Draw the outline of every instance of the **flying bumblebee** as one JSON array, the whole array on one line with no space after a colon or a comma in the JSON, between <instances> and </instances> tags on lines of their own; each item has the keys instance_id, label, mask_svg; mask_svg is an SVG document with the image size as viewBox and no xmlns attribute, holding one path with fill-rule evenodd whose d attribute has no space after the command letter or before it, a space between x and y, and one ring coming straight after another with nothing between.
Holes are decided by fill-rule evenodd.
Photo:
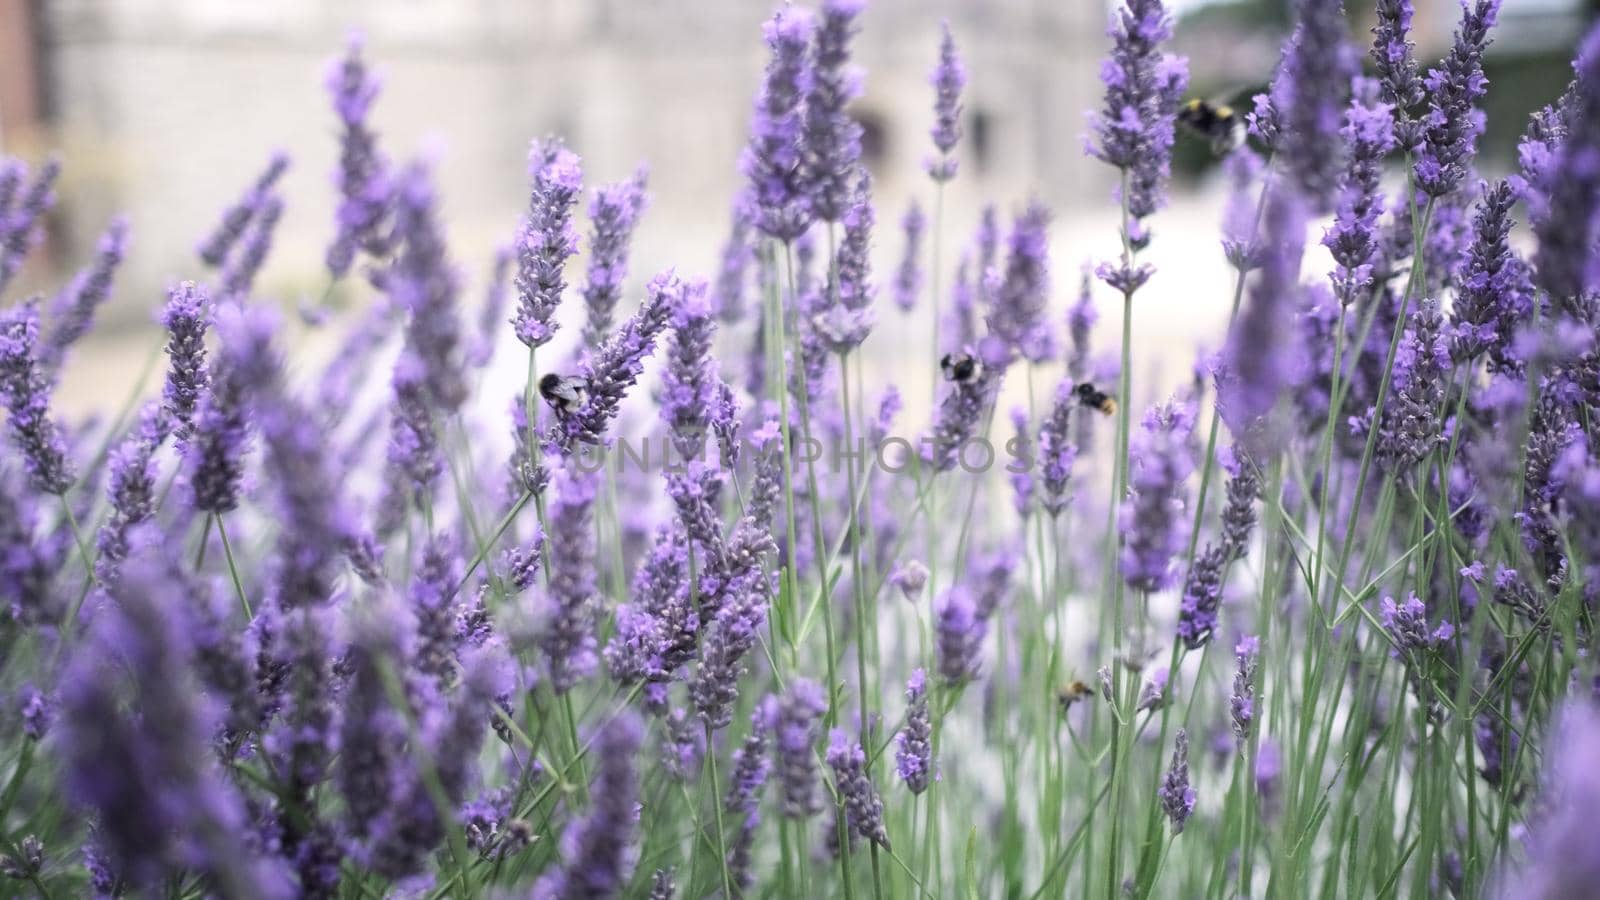
<instances>
[{"instance_id":1,"label":"flying bumblebee","mask_svg":"<svg viewBox=\"0 0 1600 900\"><path fill-rule=\"evenodd\" d=\"M1232 105L1194 98L1187 101L1178 111L1177 119L1185 126L1210 142L1213 152L1220 156L1228 154L1244 144L1246 137L1246 126Z\"/></svg>"},{"instance_id":2,"label":"flying bumblebee","mask_svg":"<svg viewBox=\"0 0 1600 900\"><path fill-rule=\"evenodd\" d=\"M948 381L960 384L973 381L981 375L982 365L978 359L969 353L961 352L945 354L940 361L940 365L944 378Z\"/></svg>"},{"instance_id":3,"label":"flying bumblebee","mask_svg":"<svg viewBox=\"0 0 1600 900\"><path fill-rule=\"evenodd\" d=\"M1063 713L1069 711L1072 706L1080 700L1092 699L1093 691L1087 684L1080 680L1074 680L1059 687L1057 691L1057 699Z\"/></svg>"},{"instance_id":4,"label":"flying bumblebee","mask_svg":"<svg viewBox=\"0 0 1600 900\"><path fill-rule=\"evenodd\" d=\"M1107 416L1114 415L1117 410L1117 402L1114 397L1097 389L1094 385L1086 382L1077 385L1075 391L1081 405L1092 408Z\"/></svg>"},{"instance_id":5,"label":"flying bumblebee","mask_svg":"<svg viewBox=\"0 0 1600 900\"><path fill-rule=\"evenodd\" d=\"M559 413L568 414L575 413L587 404L589 396L588 382L585 378L549 373L540 379L538 387L540 394L552 408Z\"/></svg>"}]
</instances>

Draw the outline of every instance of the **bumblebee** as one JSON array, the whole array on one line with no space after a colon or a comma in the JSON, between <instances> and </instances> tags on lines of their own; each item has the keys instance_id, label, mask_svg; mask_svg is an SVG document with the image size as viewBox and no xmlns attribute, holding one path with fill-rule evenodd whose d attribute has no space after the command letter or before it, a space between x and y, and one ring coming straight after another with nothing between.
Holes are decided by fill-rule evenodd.
<instances>
[{"instance_id":1,"label":"bumblebee","mask_svg":"<svg viewBox=\"0 0 1600 900\"><path fill-rule=\"evenodd\" d=\"M1086 382L1078 385L1075 390L1080 403L1083 406L1092 408L1107 416L1114 415L1117 409L1117 402L1114 397L1099 390L1092 384Z\"/></svg>"},{"instance_id":2,"label":"bumblebee","mask_svg":"<svg viewBox=\"0 0 1600 900\"><path fill-rule=\"evenodd\" d=\"M960 384L972 382L980 376L982 371L982 364L977 358L967 352L945 354L940 361L940 365L944 378L948 381Z\"/></svg>"},{"instance_id":3,"label":"bumblebee","mask_svg":"<svg viewBox=\"0 0 1600 900\"><path fill-rule=\"evenodd\" d=\"M589 389L587 379L550 373L541 378L538 385L539 393L556 412L564 414L575 413L588 403Z\"/></svg>"},{"instance_id":4,"label":"bumblebee","mask_svg":"<svg viewBox=\"0 0 1600 900\"><path fill-rule=\"evenodd\" d=\"M1066 684L1060 686L1057 690L1058 703L1063 713L1068 712L1072 706L1081 700L1092 699L1094 694L1093 690L1084 682L1080 680L1074 680Z\"/></svg>"},{"instance_id":5,"label":"bumblebee","mask_svg":"<svg viewBox=\"0 0 1600 900\"><path fill-rule=\"evenodd\" d=\"M1203 138L1207 138L1216 155L1225 155L1242 146L1246 138L1246 129L1243 121L1232 106L1196 98L1186 102L1177 113L1177 120Z\"/></svg>"}]
</instances>

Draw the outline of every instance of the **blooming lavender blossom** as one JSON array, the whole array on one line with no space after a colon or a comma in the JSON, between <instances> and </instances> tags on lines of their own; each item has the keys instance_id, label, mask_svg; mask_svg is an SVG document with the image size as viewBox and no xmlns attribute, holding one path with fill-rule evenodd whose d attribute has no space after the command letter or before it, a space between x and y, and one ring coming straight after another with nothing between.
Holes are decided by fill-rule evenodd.
<instances>
[{"instance_id":1,"label":"blooming lavender blossom","mask_svg":"<svg viewBox=\"0 0 1600 900\"><path fill-rule=\"evenodd\" d=\"M24 464L30 485L36 490L50 494L64 494L73 483L74 474L60 430L50 413L51 383L41 368L39 351L39 302L35 297L0 313L0 401L8 412L11 439Z\"/></svg>"},{"instance_id":2,"label":"blooming lavender blossom","mask_svg":"<svg viewBox=\"0 0 1600 900\"><path fill-rule=\"evenodd\" d=\"M593 508L598 488L598 476L569 467L559 471L549 516L551 532L549 571L549 615L545 631L540 641L549 670L550 687L558 694L564 694L579 681L592 675L597 665L596 639L594 624L597 589L595 571L595 536L593 528Z\"/></svg>"},{"instance_id":3,"label":"blooming lavender blossom","mask_svg":"<svg viewBox=\"0 0 1600 900\"><path fill-rule=\"evenodd\" d=\"M519 305L512 323L518 340L530 348L541 346L552 338L558 326L555 315L565 289L564 268L567 261L578 250L578 239L571 212L581 189L582 173L578 157L556 141L534 144L529 155L532 184L528 213L519 225L516 241L517 266L515 280Z\"/></svg>"},{"instance_id":4,"label":"blooming lavender blossom","mask_svg":"<svg viewBox=\"0 0 1600 900\"><path fill-rule=\"evenodd\" d=\"M988 627L987 619L979 614L972 592L966 586L958 585L948 591L936 612L935 633L936 656L940 675L948 685L956 685L976 676L979 670L979 655Z\"/></svg>"},{"instance_id":5,"label":"blooming lavender blossom","mask_svg":"<svg viewBox=\"0 0 1600 900\"><path fill-rule=\"evenodd\" d=\"M510 287L510 266L513 259L513 248L507 244L496 248L489 280L485 292L483 306L477 320L477 333L467 353L467 360L472 367L480 369L487 367L492 358Z\"/></svg>"},{"instance_id":6,"label":"blooming lavender blossom","mask_svg":"<svg viewBox=\"0 0 1600 900\"><path fill-rule=\"evenodd\" d=\"M1148 410L1130 444L1129 496L1123 501L1118 514L1118 527L1123 539L1120 566L1123 577L1132 589L1148 592L1164 590L1172 584L1175 572L1173 562L1182 549L1187 503L1186 480L1195 467L1190 443L1194 424L1194 409L1187 403L1171 402Z\"/></svg>"},{"instance_id":7,"label":"blooming lavender blossom","mask_svg":"<svg viewBox=\"0 0 1600 900\"><path fill-rule=\"evenodd\" d=\"M814 748L818 735L818 721L827 707L827 700L820 686L807 678L793 678L777 705L773 749L780 792L780 807L783 815L790 819L807 819L822 810Z\"/></svg>"},{"instance_id":8,"label":"blooming lavender blossom","mask_svg":"<svg viewBox=\"0 0 1600 900\"><path fill-rule=\"evenodd\" d=\"M1436 299L1421 299L1411 314L1394 356L1392 390L1384 407L1378 436L1377 459L1391 471L1402 474L1425 457L1443 438L1442 408L1445 400L1446 380L1451 372L1449 342Z\"/></svg>"},{"instance_id":9,"label":"blooming lavender blossom","mask_svg":"<svg viewBox=\"0 0 1600 900\"><path fill-rule=\"evenodd\" d=\"M713 282L712 303L718 317L723 322L730 325L742 320L746 312L746 297L750 266L758 260L751 234L752 218L747 199L741 194L733 203L729 234L721 249L717 278Z\"/></svg>"},{"instance_id":10,"label":"blooming lavender blossom","mask_svg":"<svg viewBox=\"0 0 1600 900\"><path fill-rule=\"evenodd\" d=\"M816 27L813 13L800 7L784 6L763 28L771 54L756 103L750 142L740 159L741 170L750 183L750 198L758 231L782 242L792 242L804 233L813 220L812 197L806 181L804 126L804 102L812 89L813 73L808 51Z\"/></svg>"},{"instance_id":11,"label":"blooming lavender blossom","mask_svg":"<svg viewBox=\"0 0 1600 900\"><path fill-rule=\"evenodd\" d=\"M764 558L775 550L770 534L747 518L740 521L727 543L726 552L710 564L700 587L708 607L716 611L702 644L700 661L689 687L689 694L700 715L713 730L725 727L731 720L732 706L737 697L738 682L746 668L746 658L754 648L759 630L765 622L773 584L762 568Z\"/></svg>"},{"instance_id":12,"label":"blooming lavender blossom","mask_svg":"<svg viewBox=\"0 0 1600 900\"><path fill-rule=\"evenodd\" d=\"M933 778L932 732L926 688L926 674L924 669L918 668L913 671L906 688L907 706L905 725L897 736L896 763L897 774L913 794L921 794L929 787Z\"/></svg>"},{"instance_id":13,"label":"blooming lavender blossom","mask_svg":"<svg viewBox=\"0 0 1600 900\"><path fill-rule=\"evenodd\" d=\"M170 289L162 314L162 323L169 335L165 351L170 360L163 390L163 412L168 417L179 451L183 450L194 428L197 411L210 385L210 374L206 361L205 335L209 326L209 299L204 290L193 281L184 281Z\"/></svg>"},{"instance_id":14,"label":"blooming lavender blossom","mask_svg":"<svg viewBox=\"0 0 1600 900\"><path fill-rule=\"evenodd\" d=\"M1131 222L1122 223L1131 236L1139 229L1137 223L1163 206L1175 133L1175 118L1180 99L1187 86L1187 63L1183 58L1164 55L1160 46L1172 36L1172 20L1160 0L1124 0L1109 31L1114 46L1100 73L1104 89L1103 108L1092 116L1088 154L1125 172L1125 187L1120 189Z\"/></svg>"},{"instance_id":15,"label":"blooming lavender blossom","mask_svg":"<svg viewBox=\"0 0 1600 900\"><path fill-rule=\"evenodd\" d=\"M1398 603L1391 597L1384 597L1380 604L1379 619L1394 643L1397 655L1408 655L1423 652L1441 645L1454 636L1454 626L1446 621L1430 631L1425 606L1413 592L1404 602Z\"/></svg>"},{"instance_id":16,"label":"blooming lavender blossom","mask_svg":"<svg viewBox=\"0 0 1600 900\"><path fill-rule=\"evenodd\" d=\"M55 204L53 186L61 171L60 161L52 157L46 160L39 168L18 201L9 210L5 221L0 221L0 291L4 291L40 234L45 216Z\"/></svg>"},{"instance_id":17,"label":"blooming lavender blossom","mask_svg":"<svg viewBox=\"0 0 1600 900\"><path fill-rule=\"evenodd\" d=\"M1055 354L1055 338L1046 319L1049 300L1049 240L1047 231L1051 217L1047 208L1034 199L1015 220L1007 240L1007 255L1003 276L986 318L990 333L981 346L986 366L1004 367L1019 355L1035 363L1046 362Z\"/></svg>"},{"instance_id":18,"label":"blooming lavender blossom","mask_svg":"<svg viewBox=\"0 0 1600 900\"><path fill-rule=\"evenodd\" d=\"M340 197L335 219L336 233L326 253L326 264L335 280L349 273L358 250L376 259L384 258L390 248L386 227L390 213L391 193L389 163L377 146L377 137L367 122L371 107L380 89L380 81L369 70L361 55L364 42L359 36L352 36L347 45L345 55L330 66L326 82L341 129L339 168L335 172L335 181Z\"/></svg>"},{"instance_id":19,"label":"blooming lavender blossom","mask_svg":"<svg viewBox=\"0 0 1600 900\"><path fill-rule=\"evenodd\" d=\"M1224 573L1230 559L1228 548L1209 544L1193 561L1186 577L1180 602L1176 634L1188 649L1198 649L1208 643L1215 634L1218 623L1218 610L1221 604Z\"/></svg>"},{"instance_id":20,"label":"blooming lavender blossom","mask_svg":"<svg viewBox=\"0 0 1600 900\"><path fill-rule=\"evenodd\" d=\"M216 312L216 327L222 338L219 359L210 376L209 391L202 399L195 413L193 431L185 447L184 465L195 510L219 515L237 508L249 433L248 406L251 393L261 387L262 372L278 367L270 339L276 324L271 318L254 310L246 311L238 307L226 307Z\"/></svg>"},{"instance_id":21,"label":"blooming lavender blossom","mask_svg":"<svg viewBox=\"0 0 1600 900\"><path fill-rule=\"evenodd\" d=\"M891 297L895 305L903 312L909 312L915 307L917 298L922 286L923 278L921 263L921 245L926 226L926 217L917 201L912 199L900 221L904 239L903 250L891 287Z\"/></svg>"},{"instance_id":22,"label":"blooming lavender blossom","mask_svg":"<svg viewBox=\"0 0 1600 900\"><path fill-rule=\"evenodd\" d=\"M1258 666L1260 643L1258 636L1246 635L1241 637L1234 649L1236 667L1230 704L1230 714L1237 747L1242 751L1248 743L1256 721L1255 711L1256 693L1255 677Z\"/></svg>"},{"instance_id":23,"label":"blooming lavender blossom","mask_svg":"<svg viewBox=\"0 0 1600 900\"><path fill-rule=\"evenodd\" d=\"M213 229L196 247L196 253L206 266L216 268L221 265L246 231L247 227L261 211L271 193L290 165L290 157L284 151L275 151L269 159L268 164L244 194L226 208L221 218Z\"/></svg>"},{"instance_id":24,"label":"blooming lavender blossom","mask_svg":"<svg viewBox=\"0 0 1600 900\"><path fill-rule=\"evenodd\" d=\"M1463 4L1462 19L1450 52L1440 66L1429 70L1425 79L1428 111L1421 120L1423 131L1413 167L1414 182L1422 192L1432 197L1443 196L1454 192L1466 175L1474 154L1476 139L1483 126L1482 113L1475 107L1486 91L1487 82L1482 69L1482 54L1488 43L1488 30L1495 22L1501 0L1471 0Z\"/></svg>"},{"instance_id":25,"label":"blooming lavender blossom","mask_svg":"<svg viewBox=\"0 0 1600 900\"><path fill-rule=\"evenodd\" d=\"M1158 793L1162 809L1171 822L1173 835L1181 834L1193 811L1196 799L1195 791L1190 787L1188 764L1189 740L1185 729L1179 728L1176 734L1172 761L1164 777Z\"/></svg>"},{"instance_id":26,"label":"blooming lavender blossom","mask_svg":"<svg viewBox=\"0 0 1600 900\"><path fill-rule=\"evenodd\" d=\"M100 240L94 260L88 268L78 274L68 288L53 301L51 309L53 323L39 349L39 363L48 373L59 370L67 349L89 331L96 310L109 299L114 276L125 255L128 241L128 224L124 217L118 216L111 220Z\"/></svg>"},{"instance_id":27,"label":"blooming lavender blossom","mask_svg":"<svg viewBox=\"0 0 1600 900\"><path fill-rule=\"evenodd\" d=\"M1600 145L1600 31L1591 30L1580 46L1575 67L1577 80L1564 116L1568 129L1553 160L1544 163L1544 176L1533 189L1545 199L1531 219L1539 243L1533 259L1537 285L1548 294L1555 309L1567 316L1587 318L1589 302L1583 297L1597 282L1591 251L1592 222L1600 202L1600 167L1594 165L1595 146Z\"/></svg>"},{"instance_id":28,"label":"blooming lavender blossom","mask_svg":"<svg viewBox=\"0 0 1600 900\"><path fill-rule=\"evenodd\" d=\"M578 444L599 445L606 442L605 434L626 393L643 371L643 360L654 348L656 338L665 328L688 294L703 295L703 283L686 285L670 269L653 278L647 288L647 296L640 310L601 346L583 367L583 375L587 388L587 402L575 411L558 409L551 441L567 453L573 452Z\"/></svg>"},{"instance_id":29,"label":"blooming lavender blossom","mask_svg":"<svg viewBox=\"0 0 1600 900\"><path fill-rule=\"evenodd\" d=\"M1247 303L1232 326L1223 353L1224 378L1218 389L1219 408L1231 431L1258 455L1272 442L1271 423L1267 420L1284 388L1291 382L1296 354L1292 344L1285 340L1293 313L1292 299L1297 286L1303 249L1304 225L1301 208L1289 191L1273 191L1264 213L1263 233L1274 237L1265 252L1262 269L1250 292Z\"/></svg>"},{"instance_id":30,"label":"blooming lavender blossom","mask_svg":"<svg viewBox=\"0 0 1600 900\"><path fill-rule=\"evenodd\" d=\"M1038 443L1042 476L1040 504L1053 519L1058 519L1072 500L1069 490L1070 475L1077 451L1068 432L1072 418L1072 413L1078 402L1069 376L1058 383L1050 413L1040 426Z\"/></svg>"},{"instance_id":31,"label":"blooming lavender blossom","mask_svg":"<svg viewBox=\"0 0 1600 900\"><path fill-rule=\"evenodd\" d=\"M632 759L643 741L643 725L632 712L623 712L604 726L597 736L593 755L599 765L588 790L592 801L585 814L571 821L560 839L561 863L541 877L533 888L533 896L542 900L574 900L578 898L620 896L637 862L637 850L633 846L636 827L639 781Z\"/></svg>"},{"instance_id":32,"label":"blooming lavender blossom","mask_svg":"<svg viewBox=\"0 0 1600 900\"><path fill-rule=\"evenodd\" d=\"M1422 103L1425 95L1419 69L1409 37L1414 10L1412 0L1376 0L1374 11L1376 22L1373 28L1374 45L1369 54L1377 71L1383 101L1392 107L1395 120L1394 132L1399 146L1409 148L1416 146L1420 139L1421 124L1413 120L1411 112Z\"/></svg>"},{"instance_id":33,"label":"blooming lavender blossom","mask_svg":"<svg viewBox=\"0 0 1600 900\"><path fill-rule=\"evenodd\" d=\"M628 270L627 260L632 234L647 203L646 192L647 170L641 167L630 179L595 189L591 194L588 210L592 230L588 245L587 279L582 292L587 312L582 341L584 347L597 348L611 332L616 305L620 298Z\"/></svg>"},{"instance_id":34,"label":"blooming lavender blossom","mask_svg":"<svg viewBox=\"0 0 1600 900\"><path fill-rule=\"evenodd\" d=\"M699 460L703 457L707 434L720 383L711 350L717 326L707 296L707 284L696 278L683 287L676 309L672 311L672 332L667 342L660 397L662 421L668 426L674 448L683 460Z\"/></svg>"},{"instance_id":35,"label":"blooming lavender blossom","mask_svg":"<svg viewBox=\"0 0 1600 900\"><path fill-rule=\"evenodd\" d=\"M156 504L153 456L166 435L160 407L153 404L142 410L138 427L111 451L107 491L111 512L96 534L95 578L103 585L114 581L120 564L127 558L131 529L154 516Z\"/></svg>"},{"instance_id":36,"label":"blooming lavender blossom","mask_svg":"<svg viewBox=\"0 0 1600 900\"><path fill-rule=\"evenodd\" d=\"M1496 363L1503 363L1516 331L1532 311L1532 285L1527 267L1510 249L1509 238L1514 222L1511 213L1516 197L1509 181L1502 180L1491 186L1485 184L1473 227L1473 238L1450 315L1451 357L1453 363L1468 362L1487 352Z\"/></svg>"},{"instance_id":37,"label":"blooming lavender blossom","mask_svg":"<svg viewBox=\"0 0 1600 900\"><path fill-rule=\"evenodd\" d=\"M405 328L405 346L421 366L423 394L440 413L447 416L460 408L467 394L458 299L460 276L450 260L438 216L437 200L428 166L419 162L407 166L397 178L394 193L395 235L400 244L397 258L385 278L385 289L397 305L410 313Z\"/></svg>"},{"instance_id":38,"label":"blooming lavender blossom","mask_svg":"<svg viewBox=\"0 0 1600 900\"><path fill-rule=\"evenodd\" d=\"M876 291L870 271L871 241L875 218L871 200L871 179L863 170L857 179L851 205L843 218L843 238L837 251L832 272L833 286L826 294L824 306L814 314L814 327L832 351L846 353L860 345L872 328L874 317L870 307Z\"/></svg>"},{"instance_id":39,"label":"blooming lavender blossom","mask_svg":"<svg viewBox=\"0 0 1600 900\"><path fill-rule=\"evenodd\" d=\"M1032 474L1032 469L1035 456L1029 429L1030 422L1027 409L1019 404L1009 412L1013 428L1013 435L1006 445L1007 454L1015 461L1007 466L1012 492L1013 506L1019 517L1026 519L1033 509L1037 485Z\"/></svg>"},{"instance_id":40,"label":"blooming lavender blossom","mask_svg":"<svg viewBox=\"0 0 1600 900\"><path fill-rule=\"evenodd\" d=\"M1285 47L1270 92L1270 104L1278 122L1276 141L1269 141L1302 198L1318 213L1333 206L1341 168L1339 129L1341 114L1348 106L1352 76L1356 73L1357 59L1349 43L1342 0L1296 0L1294 33ZM1275 234L1269 225L1264 233Z\"/></svg>"},{"instance_id":41,"label":"blooming lavender blossom","mask_svg":"<svg viewBox=\"0 0 1600 900\"><path fill-rule=\"evenodd\" d=\"M865 753L859 741L852 741L844 730L835 728L831 731L826 760L834 772L836 784L847 823L859 835L888 850L889 840L883 820L883 805L867 770Z\"/></svg>"},{"instance_id":42,"label":"blooming lavender blossom","mask_svg":"<svg viewBox=\"0 0 1600 900\"><path fill-rule=\"evenodd\" d=\"M999 378L992 367L985 366L975 378L955 383L949 387L941 400L933 433L930 439L924 439L924 459L938 472L948 471L956 467L961 449L975 434L999 387Z\"/></svg>"},{"instance_id":43,"label":"blooming lavender blossom","mask_svg":"<svg viewBox=\"0 0 1600 900\"><path fill-rule=\"evenodd\" d=\"M751 869L755 836L760 824L760 796L772 767L767 751L776 721L776 700L769 696L758 703L752 717L750 730L744 742L733 754L733 768L726 797L723 802L725 812L734 818L736 833L728 853L727 865L734 884L741 890L747 890L753 883L754 874Z\"/></svg>"},{"instance_id":44,"label":"blooming lavender blossom","mask_svg":"<svg viewBox=\"0 0 1600 900\"><path fill-rule=\"evenodd\" d=\"M1384 203L1379 187L1383 158L1394 146L1392 110L1385 104L1372 102L1373 85L1359 78L1342 132L1349 149L1344 173L1341 177L1334 225L1324 232L1322 242L1330 251L1336 266L1332 277L1335 293L1346 307L1371 288L1373 260L1378 248L1374 229Z\"/></svg>"},{"instance_id":45,"label":"blooming lavender blossom","mask_svg":"<svg viewBox=\"0 0 1600 900\"><path fill-rule=\"evenodd\" d=\"M959 163L954 152L962 135L960 94L967 81L966 70L959 56L948 19L941 22L941 36L939 60L929 76L929 81L935 92L935 123L930 130L930 136L939 156L925 159L924 168L935 182L947 182L955 177Z\"/></svg>"},{"instance_id":46,"label":"blooming lavender blossom","mask_svg":"<svg viewBox=\"0 0 1600 900\"><path fill-rule=\"evenodd\" d=\"M811 78L803 110L804 175L815 218L828 223L840 221L853 206L853 187L860 158L862 126L845 109L861 92L861 74L850 65L850 41L859 29L855 21L865 6L865 0L824 0L812 39Z\"/></svg>"}]
</instances>

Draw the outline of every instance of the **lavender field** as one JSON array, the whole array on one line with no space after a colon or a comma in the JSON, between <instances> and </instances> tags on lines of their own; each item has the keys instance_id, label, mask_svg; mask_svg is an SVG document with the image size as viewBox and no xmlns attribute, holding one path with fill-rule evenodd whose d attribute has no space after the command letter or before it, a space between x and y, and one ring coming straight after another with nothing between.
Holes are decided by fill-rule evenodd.
<instances>
[{"instance_id":1,"label":"lavender field","mask_svg":"<svg viewBox=\"0 0 1600 900\"><path fill-rule=\"evenodd\" d=\"M1569 88L1526 122L1510 172L1477 158L1499 0L1463 0L1443 58L1421 60L1411 38L1412 0L1379 0L1372 34L1356 33L1338 0L1298 0L1271 85L1243 109L1209 103L1192 89L1162 0L1125 0L1111 12L1100 103L1080 149L1115 176L1102 216L1121 253L1089 262L1051 255L1052 210L1028 197L994 197L975 233L946 217L946 191L963 176L965 63L959 26L926 49L926 151L915 216L877 205L852 104L870 75L852 61L866 0L823 0L773 10L739 170L742 184L715 272L629 268L635 231L674 227L650 216L650 173L598 185L558 134L531 141L525 213L507 223L492 273L469 272L440 207L438 157L388 142L373 123L384 61L354 35L304 102L339 144L321 295L285 304L258 287L286 206L294 149L261 148L262 169L212 221L162 223L201 236L187 270L149 310L166 332L146 361L102 385L110 413L68 417L56 395L138 240L116 217L75 278L36 298L17 289L72 158L0 159L0 879L6 896L552 898L1599 897L1600 675L1591 648L1600 580L1600 92L1600 25L1582 39ZM1161 242L1202 245L1229 263L1228 281L1186 286L1231 310L1221 349L1186 348L1177 393L1145 383L1131 358ZM1229 185L1215 233L1163 227L1174 149L1188 141L1216 159ZM888 384L874 354L918 360L915 380Z\"/></svg>"}]
</instances>

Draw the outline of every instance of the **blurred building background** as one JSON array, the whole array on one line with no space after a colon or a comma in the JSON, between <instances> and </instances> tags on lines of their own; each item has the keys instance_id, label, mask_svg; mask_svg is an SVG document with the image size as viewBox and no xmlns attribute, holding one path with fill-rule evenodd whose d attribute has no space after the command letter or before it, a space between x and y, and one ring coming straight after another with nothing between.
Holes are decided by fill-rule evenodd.
<instances>
[{"instance_id":1,"label":"blurred building background","mask_svg":"<svg viewBox=\"0 0 1600 900\"><path fill-rule=\"evenodd\" d=\"M102 323L111 329L144 326L166 283L200 274L192 245L278 148L294 158L285 186L288 205L260 290L283 300L319 295L326 283L320 260L331 230L336 133L321 78L349 32L362 32L385 87L374 112L384 148L393 158L435 152L450 238L476 292L495 246L509 238L526 196L525 155L530 138L559 134L582 156L590 184L622 179L643 161L651 167L651 207L639 231L633 270L637 282L669 263L691 272L710 272L725 232L751 107L766 54L759 29L772 4L752 0L0 0L0 151L31 160L56 150L66 165L46 245L34 255L23 285L48 290L85 260L109 215L128 213L134 244ZM969 70L960 174L947 197L946 247L969 231L982 201L1008 211L1035 194L1057 211L1056 301L1074 294L1078 260L1111 251L1110 170L1082 154L1086 113L1097 104L1109 3L1098 0L871 0L856 53L869 75L857 110L880 204L878 242L886 267L901 243L895 225L911 198L932 199L920 162L928 148L931 96L925 77L935 58L940 17L949 17ZM1600 0L1507 0L1489 55L1489 122L1482 171L1504 170L1528 111L1553 99L1568 80L1571 49L1600 6ZM1177 316L1156 316L1152 332L1193 340L1219 322L1223 290L1200 303L1191 286L1224 272L1215 242L1214 162L1199 141L1179 144L1177 198L1155 227L1177 239L1157 242L1156 262L1180 273L1154 282L1152 304ZM1177 50L1190 58L1196 94L1245 97L1269 78L1286 26L1288 0L1179 0ZM1457 0L1417 0L1416 35L1424 66L1443 54L1458 15ZM1347 0L1354 40L1366 42L1372 0Z\"/></svg>"}]
</instances>

